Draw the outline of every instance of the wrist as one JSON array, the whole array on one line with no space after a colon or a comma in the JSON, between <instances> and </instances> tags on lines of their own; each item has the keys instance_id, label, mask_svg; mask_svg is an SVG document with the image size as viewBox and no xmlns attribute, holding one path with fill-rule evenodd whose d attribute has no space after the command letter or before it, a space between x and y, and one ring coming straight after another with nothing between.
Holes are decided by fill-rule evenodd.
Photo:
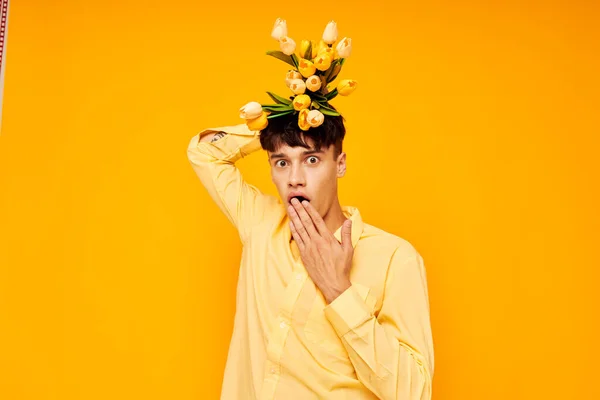
<instances>
[{"instance_id":1,"label":"wrist","mask_svg":"<svg viewBox=\"0 0 600 400\"><path fill-rule=\"evenodd\" d=\"M352 286L351 282L349 280L345 280L345 281L337 285L332 285L322 292L327 304L329 304L332 302L343 293Z\"/></svg>"},{"instance_id":2,"label":"wrist","mask_svg":"<svg viewBox=\"0 0 600 400\"><path fill-rule=\"evenodd\" d=\"M213 142L219 139L227 134L228 133L221 131L207 130L202 132L201 131L199 138L199 142Z\"/></svg>"}]
</instances>

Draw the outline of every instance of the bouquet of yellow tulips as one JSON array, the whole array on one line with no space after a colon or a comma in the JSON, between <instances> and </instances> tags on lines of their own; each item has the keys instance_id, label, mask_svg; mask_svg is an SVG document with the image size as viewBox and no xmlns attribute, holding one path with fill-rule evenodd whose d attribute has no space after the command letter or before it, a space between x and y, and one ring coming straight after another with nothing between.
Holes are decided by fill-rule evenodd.
<instances>
[{"instance_id":1,"label":"bouquet of yellow tulips","mask_svg":"<svg viewBox=\"0 0 600 400\"><path fill-rule=\"evenodd\" d=\"M330 91L328 85L338 76L345 61L351 55L352 43L350 38L345 37L334 46L338 38L337 24L333 21L329 22L324 30L322 38L318 43L308 40L302 40L298 49L294 40L288 36L286 20L277 19L272 30L271 36L279 42L280 50L274 51L267 51L267 54L285 62L293 67L287 73L285 79L286 86L294 93L288 98L266 91L275 104L261 104L257 102L251 102L243 106L240 110L240 117L244 119L250 130L263 130L268 124L268 120L290 114L298 114L298 125L304 132L313 127L318 127L323 123L325 116L337 116L341 115L328 102L338 95L347 96L357 88L357 81L350 79L341 80L335 89Z\"/></svg>"}]
</instances>

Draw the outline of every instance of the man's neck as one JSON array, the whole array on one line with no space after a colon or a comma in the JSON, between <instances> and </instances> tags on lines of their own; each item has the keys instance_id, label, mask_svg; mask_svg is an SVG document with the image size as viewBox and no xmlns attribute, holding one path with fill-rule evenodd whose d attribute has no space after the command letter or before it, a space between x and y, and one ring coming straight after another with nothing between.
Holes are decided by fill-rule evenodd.
<instances>
[{"instance_id":1,"label":"man's neck","mask_svg":"<svg viewBox=\"0 0 600 400\"><path fill-rule=\"evenodd\" d=\"M339 201L335 201L334 203L323 219L329 231L333 234L341 227L346 218L342 211L341 205L340 205Z\"/></svg>"}]
</instances>

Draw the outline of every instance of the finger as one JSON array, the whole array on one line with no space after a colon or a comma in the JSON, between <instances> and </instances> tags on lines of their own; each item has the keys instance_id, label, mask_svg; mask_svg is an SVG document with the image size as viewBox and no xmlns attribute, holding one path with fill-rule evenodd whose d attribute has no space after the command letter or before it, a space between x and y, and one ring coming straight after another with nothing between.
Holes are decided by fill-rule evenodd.
<instances>
[{"instance_id":1,"label":"finger","mask_svg":"<svg viewBox=\"0 0 600 400\"><path fill-rule=\"evenodd\" d=\"M292 199L292 203L300 220L308 234L310 238L316 238L320 236L311 218L307 212L302 204L296 199Z\"/></svg>"},{"instance_id":2,"label":"finger","mask_svg":"<svg viewBox=\"0 0 600 400\"><path fill-rule=\"evenodd\" d=\"M298 235L301 239L303 243L309 243L310 237L303 224L296 210L293 206L288 206L288 213L291 220Z\"/></svg>"},{"instance_id":3,"label":"finger","mask_svg":"<svg viewBox=\"0 0 600 400\"><path fill-rule=\"evenodd\" d=\"M298 232L296 230L293 222L291 220L289 223L290 229L292 233L293 237L297 244L300 251L303 252L304 250L304 243Z\"/></svg>"},{"instance_id":4,"label":"finger","mask_svg":"<svg viewBox=\"0 0 600 400\"><path fill-rule=\"evenodd\" d=\"M348 219L344 221L342 228L342 236L341 234L342 242L342 247L347 251L352 249L351 231L352 221L353 220Z\"/></svg>"},{"instance_id":5,"label":"finger","mask_svg":"<svg viewBox=\"0 0 600 400\"><path fill-rule=\"evenodd\" d=\"M327 237L331 238L332 236L327 227L324 221L315 208L309 202L305 200L302 204L316 227L319 233L323 237Z\"/></svg>"}]
</instances>

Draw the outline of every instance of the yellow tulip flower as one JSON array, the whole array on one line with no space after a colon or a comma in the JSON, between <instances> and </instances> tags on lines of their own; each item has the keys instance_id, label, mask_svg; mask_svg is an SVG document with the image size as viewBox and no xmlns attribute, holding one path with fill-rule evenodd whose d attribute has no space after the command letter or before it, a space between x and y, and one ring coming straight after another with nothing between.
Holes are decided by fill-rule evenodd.
<instances>
[{"instance_id":1,"label":"yellow tulip flower","mask_svg":"<svg viewBox=\"0 0 600 400\"><path fill-rule=\"evenodd\" d=\"M299 66L298 68L300 73L306 78L310 77L311 76L316 72L316 68L314 64L310 61L305 59L301 59L299 62Z\"/></svg>"},{"instance_id":2,"label":"yellow tulip flower","mask_svg":"<svg viewBox=\"0 0 600 400\"><path fill-rule=\"evenodd\" d=\"M306 131L310 130L310 125L307 120L308 114L309 114L309 110L308 109L304 109L299 112L298 120L298 124L301 130Z\"/></svg>"},{"instance_id":3,"label":"yellow tulip flower","mask_svg":"<svg viewBox=\"0 0 600 400\"><path fill-rule=\"evenodd\" d=\"M324 115L318 110L310 110L307 116L307 120L308 124L312 127L317 127L321 125L324 121Z\"/></svg>"},{"instance_id":4,"label":"yellow tulip flower","mask_svg":"<svg viewBox=\"0 0 600 400\"><path fill-rule=\"evenodd\" d=\"M268 120L267 117L268 113L263 111L261 115L258 118L246 120L246 123L249 129L253 131L258 131L266 128L268 124Z\"/></svg>"},{"instance_id":5,"label":"yellow tulip flower","mask_svg":"<svg viewBox=\"0 0 600 400\"><path fill-rule=\"evenodd\" d=\"M305 56L306 51L307 51L309 46L311 46L311 41L309 40L303 39L305 40L302 40L300 45L298 49L298 54L299 58L304 58ZM310 54L309 57L311 56Z\"/></svg>"},{"instance_id":6,"label":"yellow tulip flower","mask_svg":"<svg viewBox=\"0 0 600 400\"><path fill-rule=\"evenodd\" d=\"M332 47L326 47L320 51L319 54L319 55L323 55L324 54L330 57L330 58L332 61L335 57L335 49Z\"/></svg>"},{"instance_id":7,"label":"yellow tulip flower","mask_svg":"<svg viewBox=\"0 0 600 400\"><path fill-rule=\"evenodd\" d=\"M346 96L350 94L356 89L357 85L357 81L350 79L346 79L340 81L337 87L338 93L339 95Z\"/></svg>"},{"instance_id":8,"label":"yellow tulip flower","mask_svg":"<svg viewBox=\"0 0 600 400\"><path fill-rule=\"evenodd\" d=\"M314 65L318 70L322 71L326 71L331 66L332 58L326 53L320 53L314 60Z\"/></svg>"},{"instance_id":9,"label":"yellow tulip flower","mask_svg":"<svg viewBox=\"0 0 600 400\"><path fill-rule=\"evenodd\" d=\"M319 76L315 75L312 75L306 79L306 86L310 91L315 92L321 88L322 82Z\"/></svg>"},{"instance_id":10,"label":"yellow tulip flower","mask_svg":"<svg viewBox=\"0 0 600 400\"><path fill-rule=\"evenodd\" d=\"M322 39L315 45L313 42L313 52L312 57L313 59L320 53L325 49L329 47L326 42Z\"/></svg>"},{"instance_id":11,"label":"yellow tulip flower","mask_svg":"<svg viewBox=\"0 0 600 400\"><path fill-rule=\"evenodd\" d=\"M292 102L293 106L296 111L300 111L303 109L309 108L310 105L312 101L310 97L311 96L305 95L307 94L302 94L300 95L295 96Z\"/></svg>"}]
</instances>

